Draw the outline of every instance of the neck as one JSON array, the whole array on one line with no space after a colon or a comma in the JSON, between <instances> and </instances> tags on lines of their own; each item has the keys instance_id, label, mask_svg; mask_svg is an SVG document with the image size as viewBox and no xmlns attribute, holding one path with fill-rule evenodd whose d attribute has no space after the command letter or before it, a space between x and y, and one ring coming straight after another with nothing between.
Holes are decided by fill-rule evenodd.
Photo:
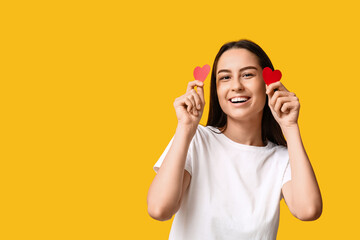
<instances>
[{"instance_id":1,"label":"neck","mask_svg":"<svg viewBox=\"0 0 360 240\"><path fill-rule=\"evenodd\" d=\"M227 119L227 126L223 134L230 139L235 142L246 145L257 146L265 146L265 144L262 140L262 133L261 135L262 127L261 129L262 113L260 117L245 120L241 120L233 119L228 116Z\"/></svg>"}]
</instances>

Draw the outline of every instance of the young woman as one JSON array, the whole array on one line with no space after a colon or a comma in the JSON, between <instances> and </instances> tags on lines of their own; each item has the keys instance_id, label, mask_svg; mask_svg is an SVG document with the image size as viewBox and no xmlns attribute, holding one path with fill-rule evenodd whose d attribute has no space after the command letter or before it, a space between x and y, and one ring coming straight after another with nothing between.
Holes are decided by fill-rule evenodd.
<instances>
[{"instance_id":1,"label":"young woman","mask_svg":"<svg viewBox=\"0 0 360 240\"><path fill-rule=\"evenodd\" d=\"M322 199L315 175L301 140L298 122L300 104L295 94L287 90L280 81L266 86L262 77L262 70L266 67L274 68L266 53L255 43L247 40L241 40L236 42L229 42L222 46L215 59L212 70L210 96L210 105L207 126L199 125L205 104L203 87L205 83L196 80L189 83L185 94L177 98L174 103L178 124L175 134L154 167L157 173L150 187L147 198L148 212L151 217L160 221L169 220L176 213L172 226L169 239L173 240L249 239L276 239L279 222L279 203L283 197L292 214L300 220L307 221L318 219L322 212Z\"/></svg>"}]
</instances>

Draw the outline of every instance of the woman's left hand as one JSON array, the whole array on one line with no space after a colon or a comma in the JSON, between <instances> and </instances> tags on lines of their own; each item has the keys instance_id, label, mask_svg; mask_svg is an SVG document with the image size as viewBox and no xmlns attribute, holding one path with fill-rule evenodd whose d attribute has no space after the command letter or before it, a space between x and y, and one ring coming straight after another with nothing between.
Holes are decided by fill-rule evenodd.
<instances>
[{"instance_id":1,"label":"woman's left hand","mask_svg":"<svg viewBox=\"0 0 360 240\"><path fill-rule=\"evenodd\" d=\"M272 113L275 119L279 124L282 129L290 127L297 126L298 119L300 106L299 100L294 93L288 91L280 81L273 83L266 87L266 94L268 94L269 99L268 103ZM277 89L277 91L273 90Z\"/></svg>"}]
</instances>

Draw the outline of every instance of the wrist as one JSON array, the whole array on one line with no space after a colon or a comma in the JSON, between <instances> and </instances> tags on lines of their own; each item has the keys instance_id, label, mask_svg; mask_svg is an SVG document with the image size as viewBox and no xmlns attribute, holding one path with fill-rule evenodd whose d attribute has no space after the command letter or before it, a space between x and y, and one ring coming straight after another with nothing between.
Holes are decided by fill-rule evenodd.
<instances>
[{"instance_id":1,"label":"wrist","mask_svg":"<svg viewBox=\"0 0 360 240\"><path fill-rule=\"evenodd\" d=\"M287 137L292 134L297 133L301 130L299 130L299 126L297 123L292 125L286 126L281 126L281 129L285 137L285 138L289 138Z\"/></svg>"},{"instance_id":2,"label":"wrist","mask_svg":"<svg viewBox=\"0 0 360 240\"><path fill-rule=\"evenodd\" d=\"M187 137L192 138L194 135L197 129L197 126L193 125L190 125L178 123L176 130L176 133L187 136Z\"/></svg>"}]
</instances>

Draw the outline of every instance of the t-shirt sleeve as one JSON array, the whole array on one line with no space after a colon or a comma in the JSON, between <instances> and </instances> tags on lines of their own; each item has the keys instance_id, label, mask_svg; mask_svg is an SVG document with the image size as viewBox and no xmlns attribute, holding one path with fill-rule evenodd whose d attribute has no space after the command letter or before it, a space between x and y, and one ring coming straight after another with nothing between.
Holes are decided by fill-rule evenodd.
<instances>
[{"instance_id":1,"label":"t-shirt sleeve","mask_svg":"<svg viewBox=\"0 0 360 240\"><path fill-rule=\"evenodd\" d=\"M286 182L287 182L291 180L291 170L290 163L288 160L287 164L283 178L282 183L282 188L283 186Z\"/></svg>"},{"instance_id":2,"label":"t-shirt sleeve","mask_svg":"<svg viewBox=\"0 0 360 240\"><path fill-rule=\"evenodd\" d=\"M173 142L174 138L174 136L173 136L166 148L158 160L153 167L154 170L157 174L159 169L161 167L162 163L166 156ZM192 171L191 156L190 152L192 147L190 144L186 159L185 166L185 170L187 170L192 176Z\"/></svg>"}]
</instances>

